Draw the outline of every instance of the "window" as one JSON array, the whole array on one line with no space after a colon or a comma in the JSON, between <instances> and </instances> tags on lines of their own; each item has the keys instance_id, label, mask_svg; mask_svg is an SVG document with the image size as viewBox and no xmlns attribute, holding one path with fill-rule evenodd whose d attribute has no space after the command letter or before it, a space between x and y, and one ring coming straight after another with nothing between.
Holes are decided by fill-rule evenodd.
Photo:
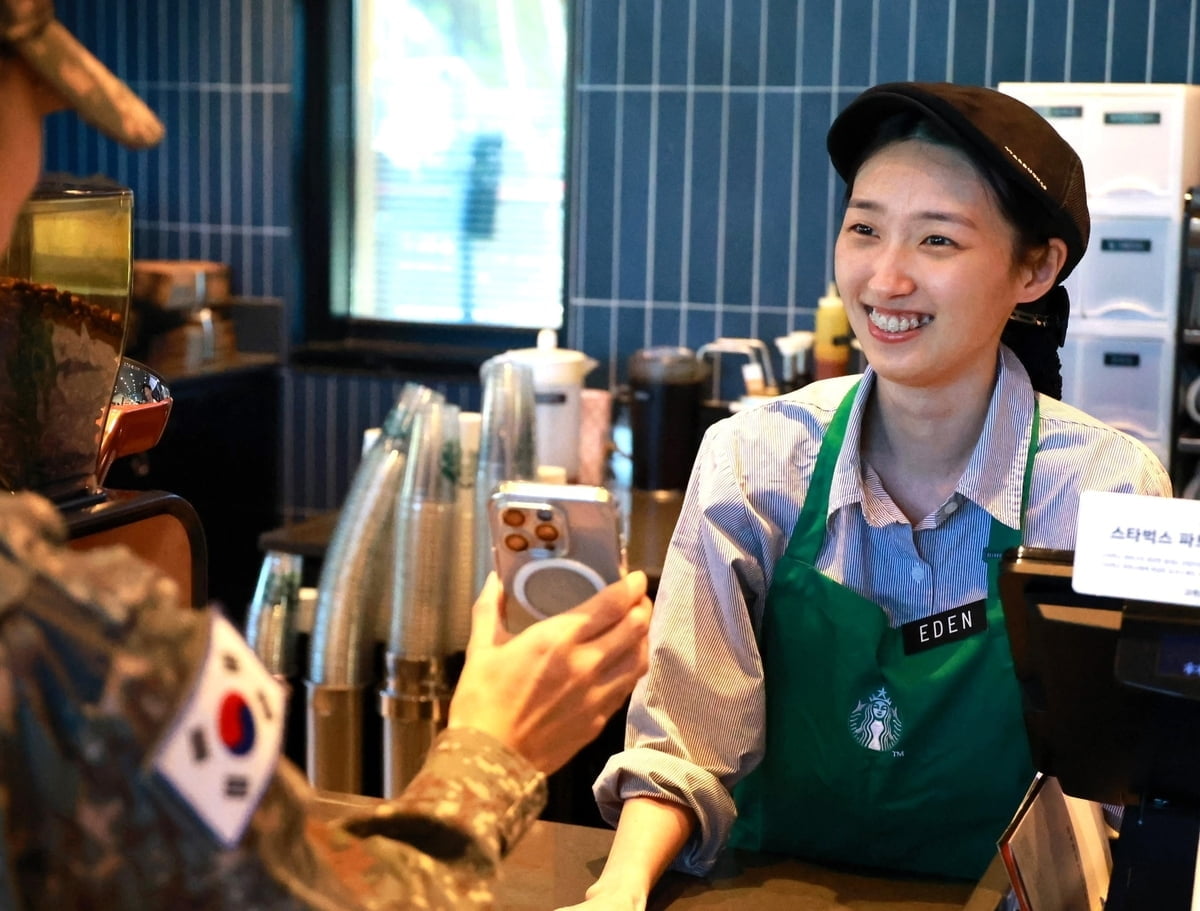
<instances>
[{"instance_id":1,"label":"window","mask_svg":"<svg viewBox=\"0 0 1200 911\"><path fill-rule=\"evenodd\" d=\"M565 0L302 0L301 111L297 211L303 256L307 341L381 338L426 344L439 341L511 347L511 331L563 326L568 15Z\"/></svg>"}]
</instances>

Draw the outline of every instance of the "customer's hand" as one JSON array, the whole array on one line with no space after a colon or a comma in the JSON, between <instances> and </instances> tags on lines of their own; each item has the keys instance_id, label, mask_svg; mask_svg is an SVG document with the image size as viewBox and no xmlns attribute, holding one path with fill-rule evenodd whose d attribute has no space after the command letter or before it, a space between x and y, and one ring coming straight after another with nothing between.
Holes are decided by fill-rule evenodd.
<instances>
[{"instance_id":1,"label":"customer's hand","mask_svg":"<svg viewBox=\"0 0 1200 911\"><path fill-rule=\"evenodd\" d=\"M514 637L503 628L503 587L493 572L476 602L467 658L450 707L448 727L474 727L492 735L548 774L560 768L580 749L599 734L608 718L619 708L647 667L647 635L651 605L646 597L646 575L639 570L610 585L572 610L536 623Z\"/></svg>"}]
</instances>

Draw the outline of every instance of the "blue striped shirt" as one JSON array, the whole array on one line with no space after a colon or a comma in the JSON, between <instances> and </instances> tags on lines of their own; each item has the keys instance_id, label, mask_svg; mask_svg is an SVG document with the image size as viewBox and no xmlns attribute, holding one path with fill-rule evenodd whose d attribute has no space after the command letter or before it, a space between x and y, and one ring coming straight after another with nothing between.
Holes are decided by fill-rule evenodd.
<instances>
[{"instance_id":1,"label":"blue striped shirt","mask_svg":"<svg viewBox=\"0 0 1200 911\"><path fill-rule=\"evenodd\" d=\"M701 875L713 865L736 815L729 789L760 762L764 739L762 666L755 640L776 561L782 556L799 514L824 434L840 402L858 376L820 382L737 414L710 428L701 447L665 563L652 619L650 669L635 690L626 726L626 749L611 758L593 787L603 817L615 825L623 799L647 795L688 805L696 813L700 827L675 861L675 868ZM932 514L914 526L906 520L858 453L862 418L875 378L870 369L863 375L831 484L826 537L816 565L823 573L882 606L893 627L986 597L986 565L982 558L993 518L1013 528L1020 527L1024 461L1030 438L1034 394L1026 372L1012 352L1002 346L997 379L981 436L954 493ZM1079 495L1084 489L1171 496L1167 471L1144 444L1068 405L1042 395L1039 441L1023 539L1027 546L1071 549L1074 545Z\"/></svg>"}]
</instances>

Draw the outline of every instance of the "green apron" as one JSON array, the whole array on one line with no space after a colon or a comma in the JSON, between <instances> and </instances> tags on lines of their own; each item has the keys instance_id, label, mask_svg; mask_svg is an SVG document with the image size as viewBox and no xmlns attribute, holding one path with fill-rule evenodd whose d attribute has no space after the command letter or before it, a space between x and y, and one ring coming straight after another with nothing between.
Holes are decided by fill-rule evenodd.
<instances>
[{"instance_id":1,"label":"green apron","mask_svg":"<svg viewBox=\"0 0 1200 911\"><path fill-rule=\"evenodd\" d=\"M821 574L814 566L825 535L830 485L855 395L853 388L842 402L823 441L802 510L785 553L775 570L758 639L765 679L765 754L762 763L734 789L739 814L730 844L745 850L790 854L814 860L969 879L978 878L996 852L995 845L1034 777L998 591L999 556L1021 542L1021 533L993 519L987 550L986 630L906 655L901 630L892 628L880 606ZM1024 475L1022 522L1028 500L1039 418L1036 401Z\"/></svg>"}]
</instances>

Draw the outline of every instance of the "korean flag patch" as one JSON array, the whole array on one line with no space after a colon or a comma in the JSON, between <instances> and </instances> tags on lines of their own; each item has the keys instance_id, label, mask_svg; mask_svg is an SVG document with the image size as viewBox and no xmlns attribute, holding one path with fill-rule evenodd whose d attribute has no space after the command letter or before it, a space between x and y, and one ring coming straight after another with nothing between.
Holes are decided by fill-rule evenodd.
<instances>
[{"instance_id":1,"label":"korean flag patch","mask_svg":"<svg viewBox=\"0 0 1200 911\"><path fill-rule=\"evenodd\" d=\"M162 738L154 754L153 766L227 849L236 845L242 836L275 769L281 749L285 720L285 690L281 683L274 679L232 624L216 611L211 611L210 639L204 662L197 671L191 694L185 699L175 720Z\"/></svg>"}]
</instances>

